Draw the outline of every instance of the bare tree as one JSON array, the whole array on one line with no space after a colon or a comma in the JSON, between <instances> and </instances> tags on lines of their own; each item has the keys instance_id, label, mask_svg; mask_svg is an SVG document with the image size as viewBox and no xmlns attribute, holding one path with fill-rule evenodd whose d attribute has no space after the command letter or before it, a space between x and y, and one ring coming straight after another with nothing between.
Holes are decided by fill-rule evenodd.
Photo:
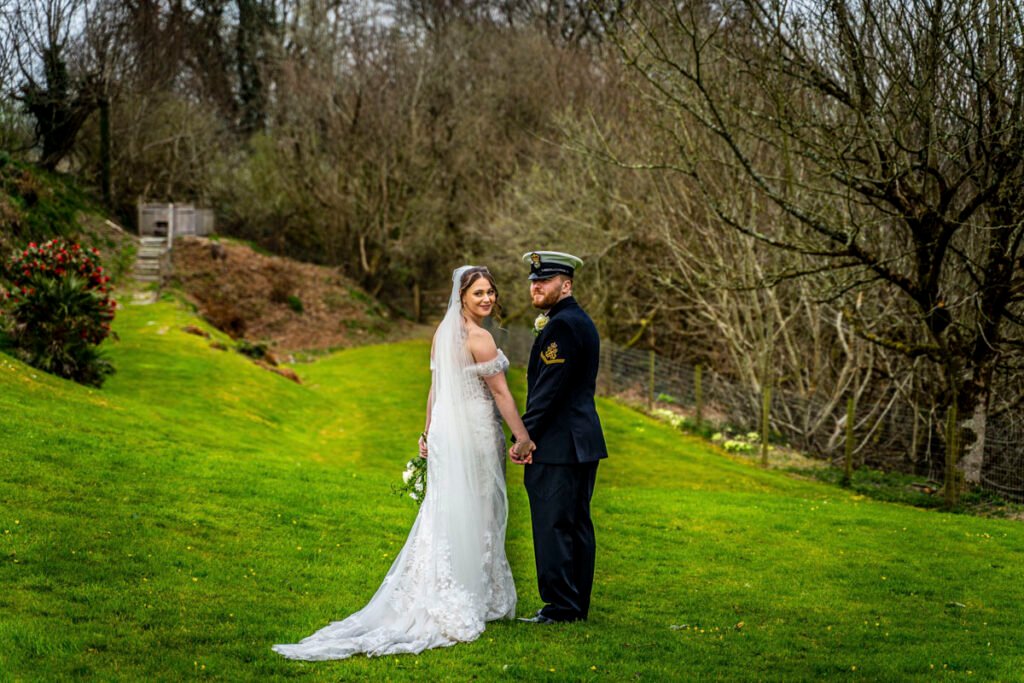
<instances>
[{"instance_id":1,"label":"bare tree","mask_svg":"<svg viewBox=\"0 0 1024 683\"><path fill-rule=\"evenodd\" d=\"M13 99L19 81L15 59L15 41L0 38L0 148L8 152L24 150L31 146L32 142L31 126L23 112L19 102ZM5 25L13 6L13 0L0 0L0 17ZM0 37L4 37L7 33L0 33Z\"/></svg>"},{"instance_id":2,"label":"bare tree","mask_svg":"<svg viewBox=\"0 0 1024 683\"><path fill-rule=\"evenodd\" d=\"M578 47L587 44L600 44L603 40L606 26L617 21L627 5L626 0L391 0L390 5L395 16L403 20L408 17L429 33L441 33L455 24L504 27L516 29L541 29L552 42L560 45Z\"/></svg>"},{"instance_id":3,"label":"bare tree","mask_svg":"<svg viewBox=\"0 0 1024 683\"><path fill-rule=\"evenodd\" d=\"M13 71L14 53L15 45L14 41L5 40L0 43L0 92L7 93L13 86L15 76ZM3 17L4 25L8 22L9 13L11 12L12 0L0 0L0 17ZM5 33L5 37L9 34Z\"/></svg>"},{"instance_id":4,"label":"bare tree","mask_svg":"<svg viewBox=\"0 0 1024 683\"><path fill-rule=\"evenodd\" d=\"M280 52L275 56L275 78L265 133L252 139L249 150L218 185L217 194L228 214L224 223L293 256L339 265L371 293L383 295L394 305L416 317L430 310L429 291L445 278L451 265L480 252L479 226L485 225L490 207L512 177L546 145L536 135L550 125L551 113L590 86L585 79L587 57L555 46L537 31L516 31L484 21L480 26L458 20L434 31L382 22L350 5L332 7L295 3L282 15Z\"/></svg>"},{"instance_id":5,"label":"bare tree","mask_svg":"<svg viewBox=\"0 0 1024 683\"><path fill-rule=\"evenodd\" d=\"M646 80L648 93L674 122L677 155L654 164L694 179L721 220L765 244L816 262L810 270L829 269L838 275L826 297L842 305L861 336L907 358L925 358L943 368L937 398L959 416L959 439L967 452L960 465L968 482L980 481L987 418L993 399L993 372L1007 363L1019 363L1024 319L1024 151L1022 19L1019 4L1002 0L824 2L809 5L748 0L724 5L700 2L634 9L616 38L628 63ZM709 179L721 178L723 167L735 178L731 193L754 191L769 200L779 215L769 223L734 212ZM710 131L715 144L695 146L689 127ZM776 276L793 278L804 272L796 261ZM858 311L851 303L859 295L865 305Z\"/></svg>"},{"instance_id":6,"label":"bare tree","mask_svg":"<svg viewBox=\"0 0 1024 683\"><path fill-rule=\"evenodd\" d=\"M92 75L73 69L68 57L80 32L90 0L33 0L13 4L0 13L0 43L6 44L11 51L18 82L14 98L20 101L35 120L36 133L41 149L40 165L52 169L68 154L83 123L96 107L96 97Z\"/></svg>"}]
</instances>

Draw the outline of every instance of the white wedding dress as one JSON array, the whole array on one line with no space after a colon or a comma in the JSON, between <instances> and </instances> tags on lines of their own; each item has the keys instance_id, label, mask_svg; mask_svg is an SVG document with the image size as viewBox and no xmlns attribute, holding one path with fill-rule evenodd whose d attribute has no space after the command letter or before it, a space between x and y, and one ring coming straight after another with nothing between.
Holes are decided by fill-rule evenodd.
<instances>
[{"instance_id":1,"label":"white wedding dress","mask_svg":"<svg viewBox=\"0 0 1024 683\"><path fill-rule=\"evenodd\" d=\"M466 349L458 290L463 268L455 270L449 310L436 335L432 362L434 399L428 440L427 491L405 544L374 596L362 610L331 624L295 644L273 645L273 650L290 659L313 660L342 659L361 653L371 656L410 653L476 640L489 620L515 617L516 593L504 546L507 515L504 440L499 413L484 378L507 370L509 362L501 351L490 362L475 364Z\"/></svg>"}]
</instances>

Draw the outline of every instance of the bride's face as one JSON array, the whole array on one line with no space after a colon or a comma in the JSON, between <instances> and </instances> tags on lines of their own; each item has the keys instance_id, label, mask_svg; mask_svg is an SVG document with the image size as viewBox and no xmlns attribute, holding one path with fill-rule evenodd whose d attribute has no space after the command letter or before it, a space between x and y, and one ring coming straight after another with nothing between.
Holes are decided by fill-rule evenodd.
<instances>
[{"instance_id":1,"label":"bride's face","mask_svg":"<svg viewBox=\"0 0 1024 683\"><path fill-rule=\"evenodd\" d=\"M497 300L497 292L486 277L478 276L469 286L462 296L463 309L472 316L479 318L487 317L492 313Z\"/></svg>"}]
</instances>

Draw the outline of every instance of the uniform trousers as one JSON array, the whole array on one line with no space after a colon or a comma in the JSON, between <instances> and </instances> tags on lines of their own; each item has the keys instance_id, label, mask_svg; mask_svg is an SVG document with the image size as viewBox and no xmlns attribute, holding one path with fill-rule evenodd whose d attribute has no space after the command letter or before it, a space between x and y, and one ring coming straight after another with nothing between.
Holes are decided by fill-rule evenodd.
<instances>
[{"instance_id":1,"label":"uniform trousers","mask_svg":"<svg viewBox=\"0 0 1024 683\"><path fill-rule=\"evenodd\" d=\"M540 597L546 603L539 614L555 621L574 621L588 618L595 563L595 535L590 513L590 503L595 485L598 462L566 464L533 463L525 466L524 481L530 503L536 565Z\"/></svg>"}]
</instances>

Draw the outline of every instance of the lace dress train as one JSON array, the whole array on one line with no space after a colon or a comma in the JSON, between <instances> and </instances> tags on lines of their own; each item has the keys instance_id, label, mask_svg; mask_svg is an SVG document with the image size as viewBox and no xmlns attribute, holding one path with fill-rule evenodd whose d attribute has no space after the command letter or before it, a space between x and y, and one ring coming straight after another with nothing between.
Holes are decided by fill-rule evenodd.
<instances>
[{"instance_id":1,"label":"lace dress train","mask_svg":"<svg viewBox=\"0 0 1024 683\"><path fill-rule=\"evenodd\" d=\"M360 652L370 656L410 653L476 640L489 620L514 617L516 600L514 582L505 552L506 508L504 438L496 406L482 378L508 369L508 359L499 351L498 357L489 362L465 366L459 404L435 399L428 445L428 490L405 543L375 595L362 610L331 624L295 644L275 644L272 649L287 658L306 660L344 659Z\"/></svg>"}]
</instances>

